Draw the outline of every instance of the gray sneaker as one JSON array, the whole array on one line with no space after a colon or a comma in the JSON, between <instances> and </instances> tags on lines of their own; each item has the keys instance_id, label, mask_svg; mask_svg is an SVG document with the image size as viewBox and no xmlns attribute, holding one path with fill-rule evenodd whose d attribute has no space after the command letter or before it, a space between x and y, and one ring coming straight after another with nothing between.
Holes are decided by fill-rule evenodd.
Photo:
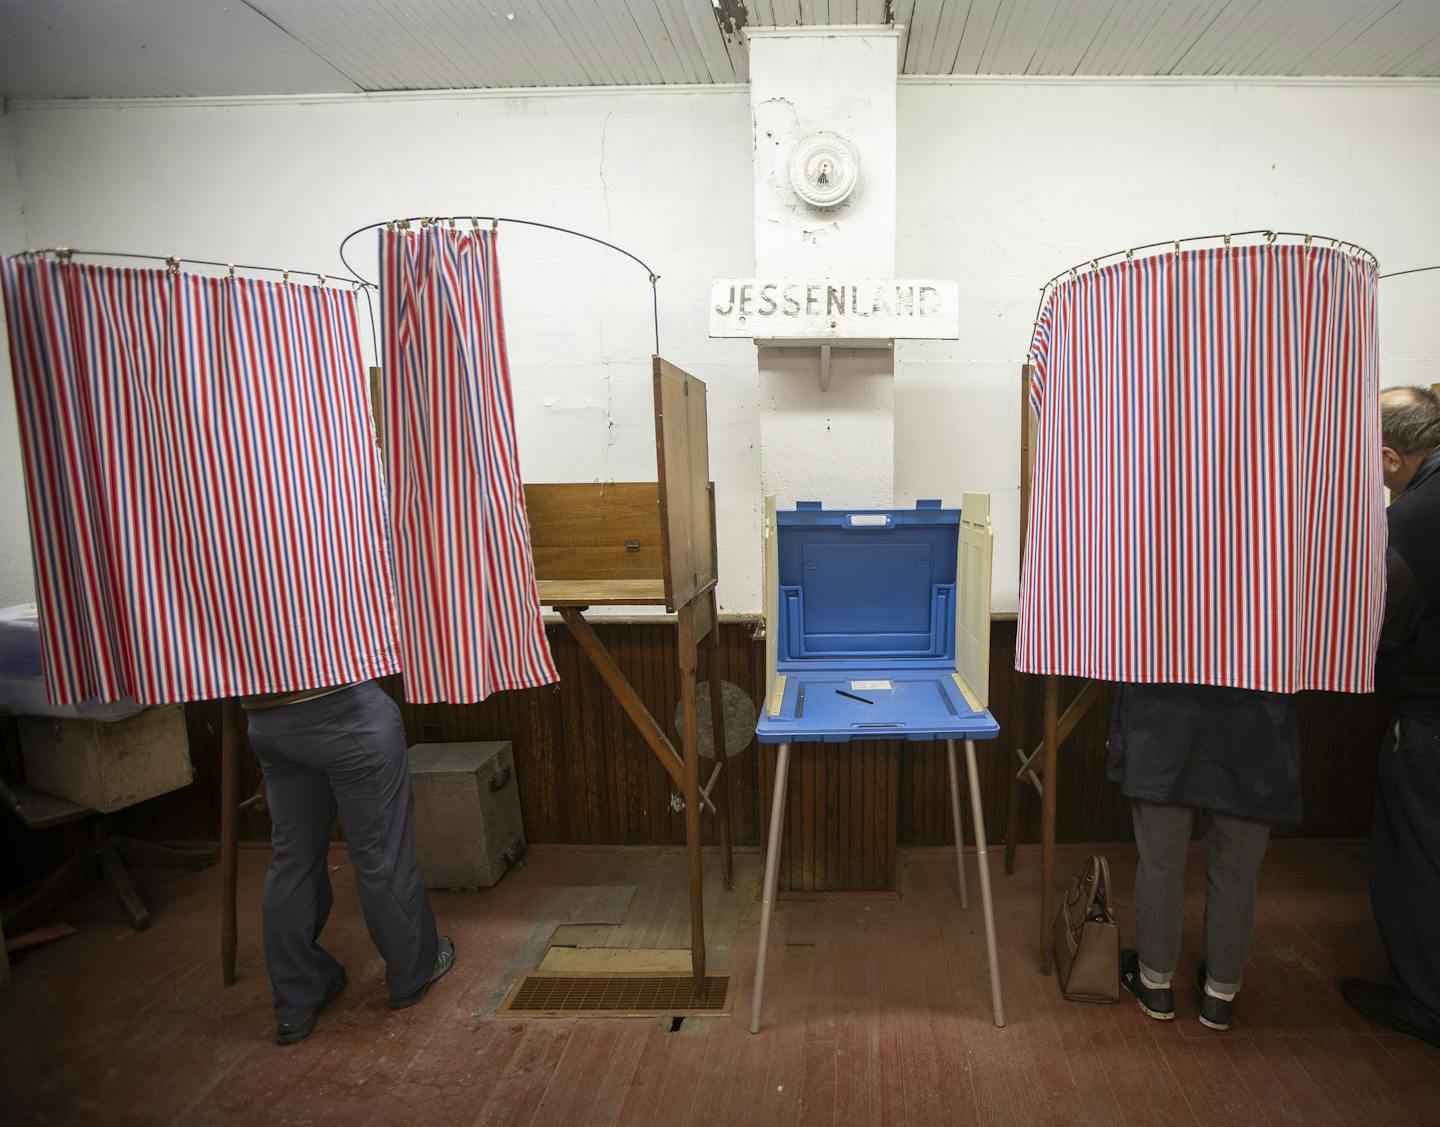
<instances>
[{"instance_id":1,"label":"gray sneaker","mask_svg":"<svg viewBox=\"0 0 1440 1127\"><path fill-rule=\"evenodd\" d=\"M1199 1022L1208 1028L1219 1031L1226 1031L1231 1027L1233 1000L1222 999L1209 994L1206 989L1208 975L1203 960L1197 972L1197 985L1199 992Z\"/></svg>"},{"instance_id":2,"label":"gray sneaker","mask_svg":"<svg viewBox=\"0 0 1440 1127\"><path fill-rule=\"evenodd\" d=\"M455 961L455 950L453 942L448 936L439 936L437 958L430 978L420 989L409 995L402 998L389 998L389 1007L396 1010L410 1007L421 1001L430 987L451 969Z\"/></svg>"},{"instance_id":3,"label":"gray sneaker","mask_svg":"<svg viewBox=\"0 0 1440 1127\"><path fill-rule=\"evenodd\" d=\"M1131 949L1126 949L1121 952L1120 968L1122 985L1134 995L1139 1006L1146 1015L1156 1020L1167 1021L1174 1020L1173 990L1168 986L1161 988L1148 987L1141 980L1138 951Z\"/></svg>"}]
</instances>

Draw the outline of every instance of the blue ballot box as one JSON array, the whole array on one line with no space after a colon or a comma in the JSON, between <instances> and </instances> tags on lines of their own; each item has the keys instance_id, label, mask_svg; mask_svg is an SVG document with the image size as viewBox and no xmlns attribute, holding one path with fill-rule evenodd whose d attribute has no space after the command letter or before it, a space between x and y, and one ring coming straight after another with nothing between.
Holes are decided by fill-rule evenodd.
<instances>
[{"instance_id":1,"label":"blue ballot box","mask_svg":"<svg viewBox=\"0 0 1440 1127\"><path fill-rule=\"evenodd\" d=\"M940 501L920 500L913 510L825 510L819 502L800 502L794 510L777 511L767 498L766 527L767 697L755 732L759 742L778 745L762 899L762 913L750 1031L759 1030L768 936L778 874L790 746L796 743L844 744L869 738L946 742L961 907L968 907L955 742L964 740L985 920L995 1025L1004 1025L982 809L979 799L974 741L995 739L1000 729L987 708L990 611L991 537L988 494L966 493L960 509L942 507Z\"/></svg>"},{"instance_id":2,"label":"blue ballot box","mask_svg":"<svg viewBox=\"0 0 1440 1127\"><path fill-rule=\"evenodd\" d=\"M913 511L824 510L818 503L802 502L794 510L776 513L776 614L775 618L776 684L756 730L762 743L847 742L858 739L992 739L999 727L957 669L961 510L941 508L939 501L920 501Z\"/></svg>"}]
</instances>

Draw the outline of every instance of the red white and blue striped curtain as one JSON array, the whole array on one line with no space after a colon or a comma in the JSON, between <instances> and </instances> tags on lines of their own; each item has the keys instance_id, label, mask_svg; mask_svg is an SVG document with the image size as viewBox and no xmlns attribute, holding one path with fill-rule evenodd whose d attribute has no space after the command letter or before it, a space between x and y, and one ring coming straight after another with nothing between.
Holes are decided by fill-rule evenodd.
<instances>
[{"instance_id":1,"label":"red white and blue striped curtain","mask_svg":"<svg viewBox=\"0 0 1440 1127\"><path fill-rule=\"evenodd\" d=\"M1307 689L1370 692L1383 598L1386 535L1379 451L1376 273L1373 264L1329 247L1269 245L1192 250L1120 262L1063 282L1051 295L1032 338L1033 404L1040 415L1022 587L1016 665L1021 671L1139 682L1185 682L1287 692Z\"/></svg>"},{"instance_id":2,"label":"red white and blue striped curtain","mask_svg":"<svg viewBox=\"0 0 1440 1127\"><path fill-rule=\"evenodd\" d=\"M12 258L0 263L25 468L47 691L54 704L132 697L147 704L319 687L394 673L398 669L379 465L368 413L354 293L320 287Z\"/></svg>"},{"instance_id":3,"label":"red white and blue striped curtain","mask_svg":"<svg viewBox=\"0 0 1440 1127\"><path fill-rule=\"evenodd\" d=\"M545 636L535 580L518 453L502 319L494 232L458 232L431 224L416 230L383 230L379 238L385 362L382 400L382 430L399 598L400 635L407 699L418 702L475 702L497 691L539 686L559 680Z\"/></svg>"}]
</instances>

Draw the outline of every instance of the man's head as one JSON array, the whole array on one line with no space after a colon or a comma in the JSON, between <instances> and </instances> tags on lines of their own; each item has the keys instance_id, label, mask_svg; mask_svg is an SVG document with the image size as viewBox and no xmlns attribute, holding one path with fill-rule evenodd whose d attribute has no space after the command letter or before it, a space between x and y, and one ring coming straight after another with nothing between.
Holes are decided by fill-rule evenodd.
<instances>
[{"instance_id":1,"label":"man's head","mask_svg":"<svg viewBox=\"0 0 1440 1127\"><path fill-rule=\"evenodd\" d=\"M1407 486L1427 455L1440 444L1440 398L1433 390L1422 387L1397 387L1386 389L1380 396L1382 432L1382 465L1385 485L1393 495L1398 494Z\"/></svg>"}]
</instances>

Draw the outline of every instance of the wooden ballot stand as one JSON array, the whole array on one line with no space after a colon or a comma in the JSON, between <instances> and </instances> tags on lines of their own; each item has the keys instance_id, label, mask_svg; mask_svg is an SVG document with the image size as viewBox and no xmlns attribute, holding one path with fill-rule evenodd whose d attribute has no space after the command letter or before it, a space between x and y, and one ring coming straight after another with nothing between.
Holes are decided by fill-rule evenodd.
<instances>
[{"instance_id":1,"label":"wooden ballot stand","mask_svg":"<svg viewBox=\"0 0 1440 1127\"><path fill-rule=\"evenodd\" d=\"M704 790L700 785L696 693L698 657L703 644L709 681L710 720L715 748L725 748L716 605L717 558L713 484L709 481L706 391L704 383L655 355L653 373L658 475L656 482L536 484L524 487L540 603L555 609L684 797L692 932L691 958L697 996L704 996L705 972L700 815L702 804L718 816L725 888L733 888L733 863L722 754ZM596 606L661 606L677 616L683 752L675 748L654 712L647 706L584 617L584 609Z\"/></svg>"}]
</instances>

